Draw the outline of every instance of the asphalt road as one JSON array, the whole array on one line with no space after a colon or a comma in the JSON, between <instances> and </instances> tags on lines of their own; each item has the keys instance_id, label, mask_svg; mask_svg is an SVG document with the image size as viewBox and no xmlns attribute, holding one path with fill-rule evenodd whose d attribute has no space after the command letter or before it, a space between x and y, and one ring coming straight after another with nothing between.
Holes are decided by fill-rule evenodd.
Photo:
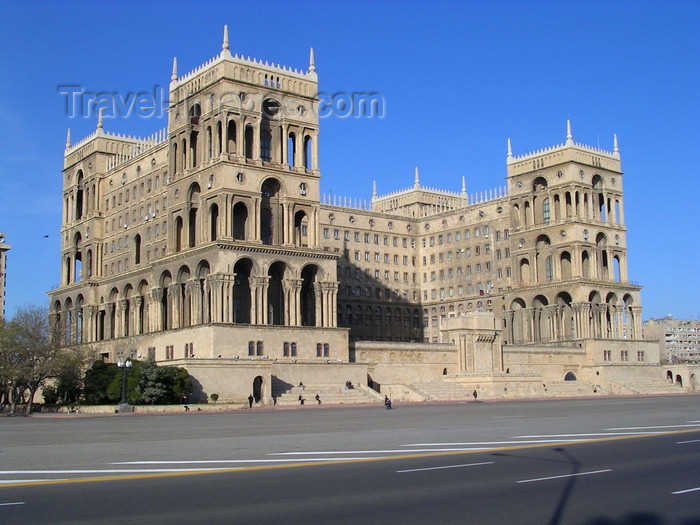
<instances>
[{"instance_id":1,"label":"asphalt road","mask_svg":"<svg viewBox=\"0 0 700 525\"><path fill-rule=\"evenodd\" d=\"M407 406L388 411L378 407L161 416L128 416L74 419L0 419L0 523L422 523L642 524L647 525L700 524L700 396Z\"/></svg>"}]
</instances>

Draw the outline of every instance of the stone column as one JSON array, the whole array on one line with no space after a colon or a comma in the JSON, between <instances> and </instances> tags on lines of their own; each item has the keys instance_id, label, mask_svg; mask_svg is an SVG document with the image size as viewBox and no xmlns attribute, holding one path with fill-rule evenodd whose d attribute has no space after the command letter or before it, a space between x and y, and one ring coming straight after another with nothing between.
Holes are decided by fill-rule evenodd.
<instances>
[{"instance_id":1,"label":"stone column","mask_svg":"<svg viewBox=\"0 0 700 525\"><path fill-rule=\"evenodd\" d=\"M112 316L115 307L113 303L107 303L105 306L105 313L106 311L105 320L105 339L112 339ZM115 338L116 336L116 329L115 331Z\"/></svg>"},{"instance_id":2,"label":"stone column","mask_svg":"<svg viewBox=\"0 0 700 525\"><path fill-rule=\"evenodd\" d=\"M173 283L168 286L168 299L171 312L171 328L175 329L181 327L181 317L182 289L178 283Z\"/></svg>"},{"instance_id":3,"label":"stone column","mask_svg":"<svg viewBox=\"0 0 700 525\"><path fill-rule=\"evenodd\" d=\"M131 308L133 312L132 316L134 320L134 324L133 335L140 335L143 333L142 326L142 319L141 306L143 302L143 298L141 296L137 296L131 299Z\"/></svg>"},{"instance_id":4,"label":"stone column","mask_svg":"<svg viewBox=\"0 0 700 525\"><path fill-rule=\"evenodd\" d=\"M190 298L190 316L192 325L198 325L202 324L202 287L199 279L195 278L192 278L187 281L188 294Z\"/></svg>"},{"instance_id":5,"label":"stone column","mask_svg":"<svg viewBox=\"0 0 700 525\"><path fill-rule=\"evenodd\" d=\"M165 292L163 288L152 288L149 303L149 333L165 330L167 329L163 322L163 316L162 305L163 295Z\"/></svg>"}]
</instances>

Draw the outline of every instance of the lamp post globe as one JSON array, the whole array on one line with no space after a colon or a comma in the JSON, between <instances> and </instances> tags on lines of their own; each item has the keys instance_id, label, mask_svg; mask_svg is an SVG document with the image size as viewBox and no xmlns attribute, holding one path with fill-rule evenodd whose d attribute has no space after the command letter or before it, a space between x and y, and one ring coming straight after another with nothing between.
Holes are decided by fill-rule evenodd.
<instances>
[{"instance_id":1,"label":"lamp post globe","mask_svg":"<svg viewBox=\"0 0 700 525\"><path fill-rule=\"evenodd\" d=\"M128 371L132 366L132 360L124 360L120 358L117 364L118 368L122 369L122 381L121 398L119 408L119 412L130 412L131 410L126 398L127 375Z\"/></svg>"}]
</instances>

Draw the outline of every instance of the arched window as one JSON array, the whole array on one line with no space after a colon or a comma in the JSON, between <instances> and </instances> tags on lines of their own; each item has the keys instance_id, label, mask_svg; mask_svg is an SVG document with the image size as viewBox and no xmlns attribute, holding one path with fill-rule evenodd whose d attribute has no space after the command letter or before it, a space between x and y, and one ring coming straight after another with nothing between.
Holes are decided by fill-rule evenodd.
<instances>
[{"instance_id":1,"label":"arched window","mask_svg":"<svg viewBox=\"0 0 700 525\"><path fill-rule=\"evenodd\" d=\"M570 371L565 375L564 381L576 381L577 379L574 373Z\"/></svg>"},{"instance_id":2,"label":"arched window","mask_svg":"<svg viewBox=\"0 0 700 525\"><path fill-rule=\"evenodd\" d=\"M547 225L550 221L550 202L549 198L545 198L543 201L542 205L543 217L543 222Z\"/></svg>"}]
</instances>

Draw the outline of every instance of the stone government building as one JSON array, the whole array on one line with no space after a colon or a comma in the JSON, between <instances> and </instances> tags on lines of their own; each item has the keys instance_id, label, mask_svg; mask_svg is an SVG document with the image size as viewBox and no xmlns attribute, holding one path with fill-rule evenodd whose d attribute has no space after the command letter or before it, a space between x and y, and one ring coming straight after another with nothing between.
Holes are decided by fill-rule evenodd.
<instances>
[{"instance_id":1,"label":"stone government building","mask_svg":"<svg viewBox=\"0 0 700 525\"><path fill-rule=\"evenodd\" d=\"M578 395L682 391L659 366L659 345L642 339L640 287L628 282L621 165L616 136L612 153L573 142L570 124L564 144L516 157L508 140L506 187L468 195L463 177L461 193L421 187L417 168L412 187L380 197L375 187L370 205L322 195L320 187L318 85L312 50L307 72L230 54L226 29L221 53L192 72L178 77L175 61L170 83L168 128L144 140L105 132L100 114L96 132L72 145L69 134L64 155L61 286L49 293L52 322L59 324L67 345L91 345L105 361L127 356L186 367L197 383L197 397L217 393L221 401L243 402L252 392L257 402L297 402L300 381L329 402L376 401L386 393L403 400L464 398L474 388L491 397ZM684 387L694 389L694 369L672 371L685 377ZM358 388L342 389L351 380Z\"/></svg>"}]
</instances>

